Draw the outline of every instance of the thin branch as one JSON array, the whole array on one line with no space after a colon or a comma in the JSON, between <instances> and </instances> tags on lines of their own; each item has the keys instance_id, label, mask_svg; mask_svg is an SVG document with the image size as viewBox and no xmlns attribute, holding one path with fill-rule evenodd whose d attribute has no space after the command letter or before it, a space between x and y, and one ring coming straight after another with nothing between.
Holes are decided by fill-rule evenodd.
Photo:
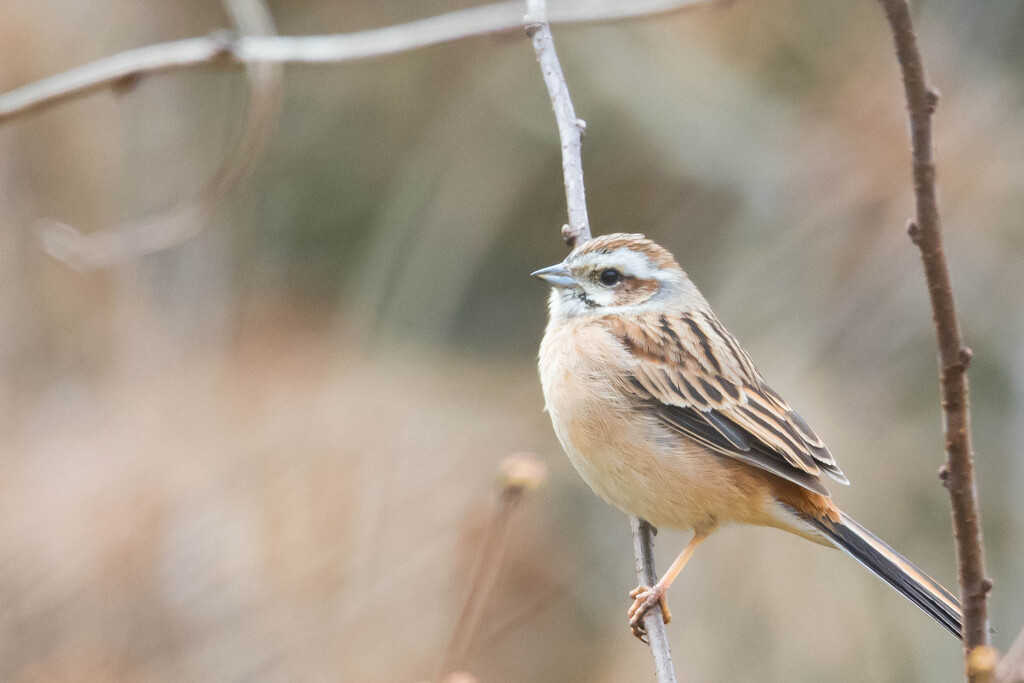
<instances>
[{"instance_id":1,"label":"thin branch","mask_svg":"<svg viewBox=\"0 0 1024 683\"><path fill-rule=\"evenodd\" d=\"M249 76L251 96L248 119L234 151L203 190L168 212L117 228L86 235L71 226L53 220L41 221L35 232L43 250L77 269L86 270L110 265L178 245L201 231L234 194L244 187L273 136L280 113L282 64L326 64L385 55L470 37L521 28L521 2L512 1L463 10L385 28L329 36L275 37L271 18L261 0L224 0L237 28L235 36L221 30L209 36L144 47L108 57L0 95L0 125L72 99L109 88L119 92L135 86L145 76L191 67L210 65L245 66ZM588 23L619 20L670 12L715 0L640 0L624 5L613 0L560 9L553 19L565 23ZM569 205L583 208L570 211L570 230L565 238L573 244L579 235L589 235L583 201L571 201ZM582 198L583 186L571 187L567 181L567 188Z\"/></svg>"},{"instance_id":2,"label":"thin branch","mask_svg":"<svg viewBox=\"0 0 1024 683\"><path fill-rule=\"evenodd\" d=\"M993 584L985 575L984 553L973 468L967 373L972 351L962 345L960 328L955 309L947 259L944 251L935 180L936 174L932 142L931 121L939 96L928 84L912 23L907 0L880 0L891 28L904 84L911 131L916 218L909 226L910 237L920 250L931 303L938 342L947 463L941 470L944 483L950 493L964 615L963 632L965 652L989 645L987 595Z\"/></svg>"},{"instance_id":3,"label":"thin branch","mask_svg":"<svg viewBox=\"0 0 1024 683\"><path fill-rule=\"evenodd\" d=\"M562 228L562 236L570 248L592 238L586 207L581 152L581 142L585 124L577 118L557 55L547 18L545 0L527 0L526 31L532 42L554 110L561 142L562 160L569 223ZM649 611L644 621L659 683L676 683L669 643L660 607ZM644 585L655 585L657 578L654 567L652 528L646 522L630 516L638 578Z\"/></svg>"},{"instance_id":4,"label":"thin branch","mask_svg":"<svg viewBox=\"0 0 1024 683\"><path fill-rule=\"evenodd\" d=\"M999 662L995 669L995 679L1000 683L1024 683L1024 631L1023 629L1010 648Z\"/></svg>"},{"instance_id":5,"label":"thin branch","mask_svg":"<svg viewBox=\"0 0 1024 683\"><path fill-rule=\"evenodd\" d=\"M647 612L644 618L644 626L651 649L655 665L657 679L659 683L676 683L676 678L664 619L660 604ZM653 553L653 537L655 532L652 525L631 515L630 520L633 537L637 578L641 585L654 586L658 579L655 569Z\"/></svg>"},{"instance_id":6,"label":"thin branch","mask_svg":"<svg viewBox=\"0 0 1024 683\"><path fill-rule=\"evenodd\" d=\"M250 95L247 117L242 124L242 132L232 151L211 179L195 196L187 197L169 211L122 226L86 235L69 225L52 220L42 221L37 227L37 237L44 251L79 270L103 267L180 244L204 229L231 198L246 185L275 133L281 109L282 69L280 65L268 62L251 62L246 64ZM223 0L239 35L273 35L273 20L262 0ZM231 54L234 48L232 36L223 34L217 39L219 54Z\"/></svg>"},{"instance_id":7,"label":"thin branch","mask_svg":"<svg viewBox=\"0 0 1024 683\"><path fill-rule=\"evenodd\" d=\"M511 518L522 500L525 491L537 488L543 481L546 475L544 464L532 453L515 453L504 459L500 467L502 488L499 505L487 529L483 546L474 568L467 597L435 680L447 680L446 676L457 671L464 662L470 646L477 637L481 619L489 598L494 588L507 544Z\"/></svg>"},{"instance_id":8,"label":"thin branch","mask_svg":"<svg viewBox=\"0 0 1024 683\"><path fill-rule=\"evenodd\" d=\"M561 143L563 173L569 223L562 228L562 237L570 248L591 238L591 233L586 205L581 150L582 137L586 123L577 118L554 46L544 0L527 0L528 11L525 19L527 36L531 39L554 110Z\"/></svg>"},{"instance_id":9,"label":"thin branch","mask_svg":"<svg viewBox=\"0 0 1024 683\"><path fill-rule=\"evenodd\" d=\"M220 32L205 36L148 46L107 57L13 90L0 96L0 124L83 95L133 84L145 76L177 70L212 65L239 66L252 62L272 62L282 64L330 64L389 55L471 37L523 29L523 2L513 0L444 14L398 25L352 33L314 36L241 36L233 40ZM625 3L611 0L561 8L552 13L551 23L584 24L641 18L710 3L716 0L637 0Z\"/></svg>"}]
</instances>

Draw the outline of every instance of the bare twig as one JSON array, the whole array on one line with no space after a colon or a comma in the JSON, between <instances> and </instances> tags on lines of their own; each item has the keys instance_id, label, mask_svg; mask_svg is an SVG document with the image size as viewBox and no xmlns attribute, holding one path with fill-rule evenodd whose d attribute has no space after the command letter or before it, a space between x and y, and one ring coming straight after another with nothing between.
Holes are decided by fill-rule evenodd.
<instances>
[{"instance_id":1,"label":"bare twig","mask_svg":"<svg viewBox=\"0 0 1024 683\"><path fill-rule=\"evenodd\" d=\"M345 34L310 36L259 36L245 35L226 41L223 33L148 46L107 57L0 95L0 124L80 96L134 82L145 76L188 68L212 65L238 66L253 62L270 62L282 64L329 64L384 56L470 37L522 29L523 3L513 0L449 13L393 26ZM631 2L606 1L562 8L552 13L551 22L566 24L595 23L645 17L709 3L716 0L635 0Z\"/></svg>"},{"instance_id":2,"label":"bare twig","mask_svg":"<svg viewBox=\"0 0 1024 683\"><path fill-rule=\"evenodd\" d=\"M241 134L232 151L209 182L195 195L184 199L169 211L122 226L87 235L66 224L49 220L39 222L36 236L46 252L77 269L84 270L107 266L182 243L205 228L228 200L244 187L274 135L281 107L281 66L266 62L246 63L250 92L248 112ZM273 20L262 0L223 0L239 35L269 35L274 33ZM217 40L220 54L232 54L235 38L223 33Z\"/></svg>"},{"instance_id":3,"label":"bare twig","mask_svg":"<svg viewBox=\"0 0 1024 683\"><path fill-rule=\"evenodd\" d=\"M972 352L962 345L941 229L935 180L936 174L932 145L931 121L939 96L928 84L912 23L907 0L880 0L891 28L905 88L911 131L916 218L909 226L910 237L920 250L929 292L938 341L947 462L943 469L943 480L950 493L964 615L963 632L965 652L989 645L987 595L993 585L984 572L984 553L974 478L969 409L967 371Z\"/></svg>"},{"instance_id":4,"label":"bare twig","mask_svg":"<svg viewBox=\"0 0 1024 683\"><path fill-rule=\"evenodd\" d=\"M1024 683L1024 630L1018 636L1010 648L996 666L995 671L995 678L998 683Z\"/></svg>"},{"instance_id":5,"label":"bare twig","mask_svg":"<svg viewBox=\"0 0 1024 683\"><path fill-rule=\"evenodd\" d=\"M581 142L585 124L577 118L555 49L547 17L545 0L527 0L526 31L532 42L554 110L561 142L563 171L569 223L562 227L562 237L570 248L592 238L587 214L581 154ZM654 657L657 680L661 683L676 683L669 643L660 607L649 611L645 618L648 640ZM654 567L652 529L646 522L630 516L638 577L644 585L655 585L657 578Z\"/></svg>"},{"instance_id":6,"label":"bare twig","mask_svg":"<svg viewBox=\"0 0 1024 683\"><path fill-rule=\"evenodd\" d=\"M654 659L657 679L659 683L675 683L676 680L667 633L660 604L647 612L644 618L644 626ZM652 525L631 515L630 520L633 538L636 563L636 572L639 583L646 586L654 586L658 579L655 569L653 553L653 536L655 532Z\"/></svg>"},{"instance_id":7,"label":"bare twig","mask_svg":"<svg viewBox=\"0 0 1024 683\"><path fill-rule=\"evenodd\" d=\"M495 585L507 543L511 519L526 490L534 489L542 483L545 476L545 467L536 455L528 453L515 453L504 459L501 465L502 489L499 505L488 527L483 546L472 574L469 592L435 680L446 680L446 675L457 671L463 663L470 645L478 634L481 617Z\"/></svg>"},{"instance_id":8,"label":"bare twig","mask_svg":"<svg viewBox=\"0 0 1024 683\"><path fill-rule=\"evenodd\" d=\"M586 204L581 152L582 136L586 123L577 118L554 46L544 0L527 0L526 31L532 42L554 110L561 143L563 172L569 223L562 228L562 237L570 248L591 238L591 234Z\"/></svg>"},{"instance_id":9,"label":"bare twig","mask_svg":"<svg viewBox=\"0 0 1024 683\"><path fill-rule=\"evenodd\" d=\"M44 251L80 270L107 266L182 243L202 230L227 200L243 187L272 137L280 113L281 64L324 64L381 56L478 35L510 30L522 27L522 3L512 1L458 11L400 25L348 34L298 37L274 37L271 17L260 0L224 0L237 28L237 36L222 31L206 36L150 46L108 57L0 95L0 124L84 95L109 88L118 91L135 85L145 76L185 68L208 65L244 65L249 75L251 96L248 120L232 155L202 191L170 211L118 228L101 231L87 236L68 225L54 221L41 221L36 233ZM626 19L673 11L714 0L638 0L628 4L606 1L562 9L553 18L564 23L588 23ZM571 211L572 235L583 234L578 226L586 223L585 204L582 213ZM582 184L572 191L582 195Z\"/></svg>"}]
</instances>

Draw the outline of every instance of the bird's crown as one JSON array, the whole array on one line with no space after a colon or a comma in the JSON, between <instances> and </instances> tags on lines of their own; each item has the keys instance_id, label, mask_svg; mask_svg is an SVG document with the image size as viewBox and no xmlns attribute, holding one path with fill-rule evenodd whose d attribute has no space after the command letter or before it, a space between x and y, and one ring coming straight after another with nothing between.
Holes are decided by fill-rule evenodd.
<instances>
[{"instance_id":1,"label":"bird's crown","mask_svg":"<svg viewBox=\"0 0 1024 683\"><path fill-rule=\"evenodd\" d=\"M576 247L567 259L568 262L576 262L597 256L610 255L620 250L629 250L645 256L650 264L660 269L665 268L679 268L679 264L669 251L643 235L638 233L613 233L596 237Z\"/></svg>"}]
</instances>

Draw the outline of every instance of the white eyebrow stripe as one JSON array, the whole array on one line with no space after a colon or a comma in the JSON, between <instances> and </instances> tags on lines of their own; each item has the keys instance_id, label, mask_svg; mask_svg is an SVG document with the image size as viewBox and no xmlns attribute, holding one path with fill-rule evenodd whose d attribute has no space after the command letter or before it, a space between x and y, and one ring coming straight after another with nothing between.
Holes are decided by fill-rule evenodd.
<instances>
[{"instance_id":1,"label":"white eyebrow stripe","mask_svg":"<svg viewBox=\"0 0 1024 683\"><path fill-rule=\"evenodd\" d=\"M650 261L647 256L625 247L621 247L610 253L596 252L584 255L580 260L581 265L598 266L612 268L618 268L625 275L643 279L658 279L659 271Z\"/></svg>"}]
</instances>

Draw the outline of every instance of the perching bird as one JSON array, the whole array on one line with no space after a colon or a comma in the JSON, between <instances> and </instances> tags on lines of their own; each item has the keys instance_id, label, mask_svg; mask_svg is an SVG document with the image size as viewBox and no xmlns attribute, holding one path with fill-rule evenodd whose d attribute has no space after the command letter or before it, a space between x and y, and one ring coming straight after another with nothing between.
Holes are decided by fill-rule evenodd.
<instances>
[{"instance_id":1,"label":"perching bird","mask_svg":"<svg viewBox=\"0 0 1024 683\"><path fill-rule=\"evenodd\" d=\"M746 352L718 320L706 301L669 252L640 234L610 234L582 243L560 264L532 273L552 286L549 320L540 350L539 368L546 405L558 438L580 475L597 494L617 508L655 525L694 531L693 538L654 587L637 586L628 615L634 635L644 636L643 617L655 604L661 604L666 623L670 618L663 596L699 544L722 524L739 523L779 528L820 544L842 549L960 638L962 618L959 602L952 594L832 503L821 474L848 483L827 447L808 425L763 379Z\"/></svg>"}]
</instances>

